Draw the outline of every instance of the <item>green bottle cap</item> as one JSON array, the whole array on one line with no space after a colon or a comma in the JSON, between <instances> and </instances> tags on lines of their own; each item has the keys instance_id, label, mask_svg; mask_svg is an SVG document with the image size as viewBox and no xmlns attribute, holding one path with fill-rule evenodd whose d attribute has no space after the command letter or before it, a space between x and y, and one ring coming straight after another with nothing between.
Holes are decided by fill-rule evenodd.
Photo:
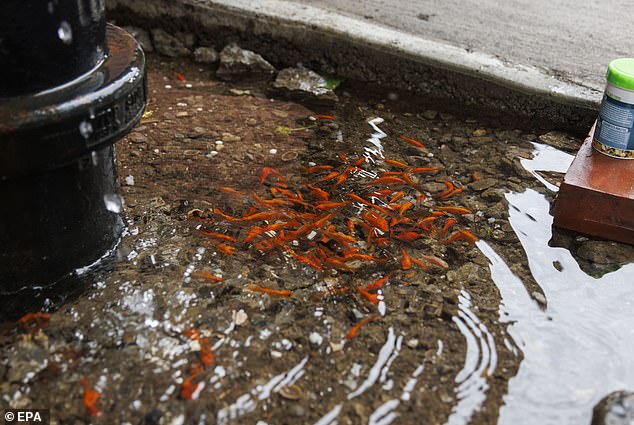
<instances>
[{"instance_id":1,"label":"green bottle cap","mask_svg":"<svg viewBox=\"0 0 634 425\"><path fill-rule=\"evenodd\" d=\"M607 74L607 81L621 88L629 90L634 90L634 58L618 58L609 63Z\"/></svg>"}]
</instances>

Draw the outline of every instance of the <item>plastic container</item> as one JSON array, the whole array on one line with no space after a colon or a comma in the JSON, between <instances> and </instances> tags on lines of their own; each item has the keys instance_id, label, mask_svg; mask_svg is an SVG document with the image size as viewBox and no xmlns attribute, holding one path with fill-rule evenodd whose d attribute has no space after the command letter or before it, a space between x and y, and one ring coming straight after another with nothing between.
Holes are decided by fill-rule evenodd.
<instances>
[{"instance_id":1,"label":"plastic container","mask_svg":"<svg viewBox=\"0 0 634 425\"><path fill-rule=\"evenodd\" d=\"M634 58L621 58L612 61L608 66L607 79L607 84L604 94L592 144L595 150L612 157L624 159L634 159Z\"/></svg>"}]
</instances>

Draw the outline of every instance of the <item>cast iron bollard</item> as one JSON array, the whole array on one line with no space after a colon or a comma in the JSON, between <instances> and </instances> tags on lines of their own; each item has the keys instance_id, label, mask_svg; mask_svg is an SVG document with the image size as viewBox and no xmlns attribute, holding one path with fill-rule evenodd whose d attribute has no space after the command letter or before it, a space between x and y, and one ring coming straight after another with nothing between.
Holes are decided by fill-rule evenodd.
<instances>
[{"instance_id":1,"label":"cast iron bollard","mask_svg":"<svg viewBox=\"0 0 634 425\"><path fill-rule=\"evenodd\" d=\"M105 23L104 0L45 1L4 0L0 6L0 63L2 67L0 82L0 292L5 294L53 282L79 267L88 265L106 254L118 242L123 226L119 213L113 143L131 129L141 117L146 103L145 59L140 47L132 37L120 28Z\"/></svg>"}]
</instances>

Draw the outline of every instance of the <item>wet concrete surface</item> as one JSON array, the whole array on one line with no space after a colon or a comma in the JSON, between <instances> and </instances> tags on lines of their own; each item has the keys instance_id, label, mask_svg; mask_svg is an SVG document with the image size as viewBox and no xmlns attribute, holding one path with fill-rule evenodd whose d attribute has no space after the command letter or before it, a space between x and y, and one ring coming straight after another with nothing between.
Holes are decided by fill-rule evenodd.
<instances>
[{"instance_id":1,"label":"wet concrete surface","mask_svg":"<svg viewBox=\"0 0 634 425\"><path fill-rule=\"evenodd\" d=\"M530 321L517 325L521 310L541 323L558 316L548 308L565 309L560 297L531 266L527 243L513 213L526 209L512 194L536 194L529 207L548 205L563 174L556 168L525 163L550 151L574 153L581 140L558 132L541 138L504 117L483 122L468 112L386 91L343 84L337 91L341 102L325 110L270 96L270 81L219 82L211 71L185 61L166 62L150 57L150 102L142 122L116 147L127 231L112 258L76 274L74 284L81 291L66 299L52 297L21 313L44 311L41 315L6 317L0 329L0 402L3 407L48 407L57 423L228 423L279 424L496 423L503 405L510 403L509 381L522 388L531 385L517 379L526 356L541 352L530 340ZM553 239L573 253L568 259L537 255L543 261L614 276L631 274L631 248L558 231ZM378 216L421 222L416 238L404 235L415 230L406 222L386 230L367 214L378 209L349 198L350 192L384 208ZM412 167L441 169L410 174L411 182L372 182L384 173L410 172ZM629 370L625 346L609 353L616 370ZM575 408L573 413L589 420L592 404L607 394L589 394L587 411ZM542 363L543 376L557 377L557 360ZM553 338L575 324L566 318L564 327L550 326L548 336ZM421 267L404 265L404 250L413 258L428 259ZM326 191L330 201L346 205L326 206L310 186ZM557 405L544 407L546 422L558 417ZM266 221L244 218L262 212L277 213ZM533 221L548 235L549 223L535 215ZM389 274L381 289L363 290ZM258 233L257 228L279 223L287 226ZM510 289L498 281L501 276L519 284ZM298 232L301 224L313 225L308 233ZM324 165L332 168L311 172L306 168ZM481 240L474 247L468 234ZM297 238L282 239L294 230ZM263 178L264 168L276 170ZM324 180L333 169L338 176ZM243 242L253 232L253 241Z\"/></svg>"}]
</instances>

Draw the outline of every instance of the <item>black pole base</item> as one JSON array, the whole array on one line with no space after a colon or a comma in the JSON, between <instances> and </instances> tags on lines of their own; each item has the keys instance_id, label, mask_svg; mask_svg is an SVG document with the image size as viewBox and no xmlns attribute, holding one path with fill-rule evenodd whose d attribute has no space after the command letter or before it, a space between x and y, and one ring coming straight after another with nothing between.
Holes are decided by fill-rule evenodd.
<instances>
[{"instance_id":1,"label":"black pole base","mask_svg":"<svg viewBox=\"0 0 634 425\"><path fill-rule=\"evenodd\" d=\"M44 286L48 283L56 281L75 269L95 262L118 242L123 228L123 221L119 213L121 206L119 201L114 158L114 148L110 145L81 160L55 170L0 182L0 190L2 194L4 207L0 209L0 240L7 242L0 252L0 293L9 294L30 287Z\"/></svg>"},{"instance_id":2,"label":"black pole base","mask_svg":"<svg viewBox=\"0 0 634 425\"><path fill-rule=\"evenodd\" d=\"M64 84L35 93L28 93L8 98L0 97L0 294L14 293L22 289L46 286L79 268L87 266L101 257L116 244L123 228L116 176L113 144L136 124L142 116L147 98L144 55L139 45L128 33L112 25L106 25L105 38L108 55L90 71Z\"/></svg>"}]
</instances>

